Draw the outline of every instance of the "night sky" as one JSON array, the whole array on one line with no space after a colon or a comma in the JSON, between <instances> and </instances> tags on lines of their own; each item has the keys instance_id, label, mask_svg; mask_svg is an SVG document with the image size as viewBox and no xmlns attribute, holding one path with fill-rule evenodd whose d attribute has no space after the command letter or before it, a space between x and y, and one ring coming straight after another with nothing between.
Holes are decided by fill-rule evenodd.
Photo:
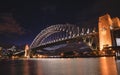
<instances>
[{"instance_id":1,"label":"night sky","mask_svg":"<svg viewBox=\"0 0 120 75\"><path fill-rule=\"evenodd\" d=\"M40 0L35 2L34 0L32 2L31 0L27 1L15 0L17 1L8 0L10 1L0 1L0 43L13 44L17 45L30 44L39 32L43 29L51 25L58 24L64 24L66 23L75 24L79 26L97 27L98 19L98 17L103 15L107 13L111 15L111 17L119 17L120 19L120 0L81 0L77 1L73 0L54 0L56 1L50 0Z\"/></svg>"}]
</instances>

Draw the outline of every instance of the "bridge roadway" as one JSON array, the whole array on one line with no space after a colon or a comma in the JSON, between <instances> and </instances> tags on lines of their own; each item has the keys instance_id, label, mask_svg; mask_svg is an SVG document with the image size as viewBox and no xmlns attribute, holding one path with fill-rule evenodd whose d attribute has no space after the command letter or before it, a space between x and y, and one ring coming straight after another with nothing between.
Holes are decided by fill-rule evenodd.
<instances>
[{"instance_id":1,"label":"bridge roadway","mask_svg":"<svg viewBox=\"0 0 120 75\"><path fill-rule=\"evenodd\" d=\"M22 50L20 51L13 54L14 55L24 55L25 51L26 50Z\"/></svg>"}]
</instances>

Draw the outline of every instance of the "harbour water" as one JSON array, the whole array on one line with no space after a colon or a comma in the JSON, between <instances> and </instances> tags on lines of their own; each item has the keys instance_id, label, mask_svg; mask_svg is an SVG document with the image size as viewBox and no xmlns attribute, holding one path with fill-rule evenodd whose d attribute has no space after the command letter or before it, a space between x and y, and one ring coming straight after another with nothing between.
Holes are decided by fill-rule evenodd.
<instances>
[{"instance_id":1,"label":"harbour water","mask_svg":"<svg viewBox=\"0 0 120 75\"><path fill-rule=\"evenodd\" d=\"M14 60L0 60L0 75L119 75L118 72L120 70L117 70L116 62L114 58L115 57L102 57L98 58L35 58Z\"/></svg>"},{"instance_id":2,"label":"harbour water","mask_svg":"<svg viewBox=\"0 0 120 75\"><path fill-rule=\"evenodd\" d=\"M117 66L118 74L120 75L120 60L117 60L116 62Z\"/></svg>"}]
</instances>

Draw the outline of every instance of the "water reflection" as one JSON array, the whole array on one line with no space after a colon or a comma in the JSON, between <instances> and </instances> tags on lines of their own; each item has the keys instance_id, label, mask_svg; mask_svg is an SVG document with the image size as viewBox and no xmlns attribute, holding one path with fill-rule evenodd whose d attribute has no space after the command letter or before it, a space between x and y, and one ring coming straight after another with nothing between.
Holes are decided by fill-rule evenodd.
<instances>
[{"instance_id":1,"label":"water reflection","mask_svg":"<svg viewBox=\"0 0 120 75\"><path fill-rule=\"evenodd\" d=\"M54 75L89 75L87 74L92 75L117 75L117 71L114 58L83 58L85 59L79 58L81 59L44 59L40 61L37 62L37 65L40 66L36 69L41 69L36 72L40 73L37 75L49 75L47 74Z\"/></svg>"},{"instance_id":2,"label":"water reflection","mask_svg":"<svg viewBox=\"0 0 120 75\"><path fill-rule=\"evenodd\" d=\"M117 75L117 71L115 61L113 57L109 57L105 58L101 57L103 58L74 58L70 59L66 58L65 59L61 58L57 58L53 59L49 58L43 59L36 59L14 60L4 61L0 61L0 75Z\"/></svg>"},{"instance_id":3,"label":"water reflection","mask_svg":"<svg viewBox=\"0 0 120 75\"><path fill-rule=\"evenodd\" d=\"M30 75L29 72L30 74L29 69L30 68L29 65L30 67L28 60L24 60L23 63L23 67L24 65L23 70L23 75Z\"/></svg>"},{"instance_id":4,"label":"water reflection","mask_svg":"<svg viewBox=\"0 0 120 75\"><path fill-rule=\"evenodd\" d=\"M120 75L120 60L117 60L116 64L117 63L118 75Z\"/></svg>"},{"instance_id":5,"label":"water reflection","mask_svg":"<svg viewBox=\"0 0 120 75\"><path fill-rule=\"evenodd\" d=\"M115 68L117 68L115 64L116 64L114 60L114 58L110 58L102 57L104 58L100 58L100 63L101 75L117 75L117 69Z\"/></svg>"},{"instance_id":6,"label":"water reflection","mask_svg":"<svg viewBox=\"0 0 120 75\"><path fill-rule=\"evenodd\" d=\"M12 64L9 65L12 66L10 70L11 70L11 74L13 75L17 75L16 74L15 70L16 72L15 67L14 61Z\"/></svg>"},{"instance_id":7,"label":"water reflection","mask_svg":"<svg viewBox=\"0 0 120 75\"><path fill-rule=\"evenodd\" d=\"M37 66L36 68L38 69L36 69L37 75L43 75L43 64L42 66L41 61L38 61L36 62Z\"/></svg>"}]
</instances>

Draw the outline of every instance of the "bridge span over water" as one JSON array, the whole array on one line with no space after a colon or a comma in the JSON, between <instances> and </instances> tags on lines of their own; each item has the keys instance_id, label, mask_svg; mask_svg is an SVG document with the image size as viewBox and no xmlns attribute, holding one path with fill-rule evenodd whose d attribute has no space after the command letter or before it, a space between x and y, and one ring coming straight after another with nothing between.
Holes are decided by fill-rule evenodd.
<instances>
[{"instance_id":1,"label":"bridge span over water","mask_svg":"<svg viewBox=\"0 0 120 75\"><path fill-rule=\"evenodd\" d=\"M97 28L91 28L93 27L89 28L82 28L76 25L70 24L62 24L52 25L42 30L35 38L30 46L30 50L34 51L39 50L43 51L47 49L49 50L51 47L51 51L52 49L61 50L57 48L60 48L62 44L70 44L75 42L78 43L83 43L92 50L103 50L105 46L109 47L112 46L116 46L116 42L115 38L119 37L120 35L119 34L120 26L118 18L111 18L109 14L106 14L106 15L99 17L98 27L98 32L96 32L96 30ZM23 52L25 51L20 51Z\"/></svg>"},{"instance_id":2,"label":"bridge span over water","mask_svg":"<svg viewBox=\"0 0 120 75\"><path fill-rule=\"evenodd\" d=\"M33 50L42 48L47 47L54 45L63 43L76 42L83 42L87 44L85 45L87 45L92 49L97 49L98 47L97 48L98 44L98 34L95 29L96 28L81 28L78 26L70 24L56 24L58 25L53 25L46 28L39 33L33 41L31 45L30 46L31 49Z\"/></svg>"},{"instance_id":3,"label":"bridge span over water","mask_svg":"<svg viewBox=\"0 0 120 75\"><path fill-rule=\"evenodd\" d=\"M82 43L84 44L92 50L97 50L98 48L98 34L95 29L96 28L82 28L76 25L70 24L58 24L56 25L52 25L44 29L37 35L33 41L30 46L30 50L34 51L38 50L45 51L47 48L49 52L50 49L50 47L52 52L52 49L60 50L57 48L63 47L62 44L69 44L73 43L74 46L76 42L77 43ZM16 53L16 55L25 52L23 51ZM75 49L75 46L74 47Z\"/></svg>"}]
</instances>

